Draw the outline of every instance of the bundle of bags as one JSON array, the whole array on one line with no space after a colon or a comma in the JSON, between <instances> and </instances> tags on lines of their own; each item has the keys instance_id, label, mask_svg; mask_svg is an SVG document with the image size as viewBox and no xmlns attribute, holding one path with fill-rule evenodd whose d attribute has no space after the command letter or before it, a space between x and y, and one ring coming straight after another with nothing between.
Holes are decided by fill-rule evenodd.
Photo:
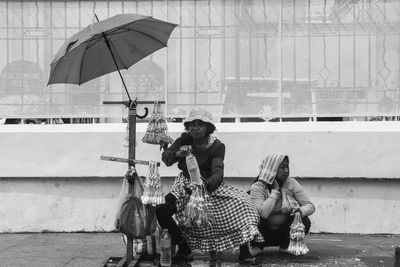
<instances>
[{"instance_id":1,"label":"bundle of bags","mask_svg":"<svg viewBox=\"0 0 400 267\"><path fill-rule=\"evenodd\" d=\"M158 169L157 162L151 161L149 163L149 172L144 183L144 190L143 194L141 198L143 204L149 204L155 206L161 204L165 202L162 190L162 184L160 175Z\"/></svg>"},{"instance_id":2,"label":"bundle of bags","mask_svg":"<svg viewBox=\"0 0 400 267\"><path fill-rule=\"evenodd\" d=\"M304 255L308 253L309 251L305 243L305 227L302 221L300 212L295 212L295 216L290 228L290 243L288 247L288 251L297 256L300 255Z\"/></svg>"},{"instance_id":3,"label":"bundle of bags","mask_svg":"<svg viewBox=\"0 0 400 267\"><path fill-rule=\"evenodd\" d=\"M185 224L188 226L195 226L210 225L212 222L212 218L208 208L209 203L207 202L208 193L205 186L202 181L198 164L195 156L191 152L186 158L186 163L190 178L191 182L192 193L190 197L186 207L185 214L186 219ZM190 151L192 147L188 146L188 150Z\"/></svg>"},{"instance_id":4,"label":"bundle of bags","mask_svg":"<svg viewBox=\"0 0 400 267\"><path fill-rule=\"evenodd\" d=\"M149 144L160 145L168 143L171 144L173 141L171 137L169 136L168 129L164 115L162 111L161 110L161 104L157 101L155 101L153 111L151 115L149 124L148 124L146 132L142 139L143 142Z\"/></svg>"}]
</instances>

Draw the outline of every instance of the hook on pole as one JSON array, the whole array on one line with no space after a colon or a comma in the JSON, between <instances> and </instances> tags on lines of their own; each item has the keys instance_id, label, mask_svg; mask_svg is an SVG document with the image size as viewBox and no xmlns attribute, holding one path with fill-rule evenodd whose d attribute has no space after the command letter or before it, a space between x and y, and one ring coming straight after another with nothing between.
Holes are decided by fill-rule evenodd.
<instances>
[{"instance_id":1,"label":"hook on pole","mask_svg":"<svg viewBox=\"0 0 400 267\"><path fill-rule=\"evenodd\" d=\"M148 113L148 108L146 107L144 107L145 111L144 115L141 115L137 114L136 116L141 119L145 119L143 118L147 117Z\"/></svg>"}]
</instances>

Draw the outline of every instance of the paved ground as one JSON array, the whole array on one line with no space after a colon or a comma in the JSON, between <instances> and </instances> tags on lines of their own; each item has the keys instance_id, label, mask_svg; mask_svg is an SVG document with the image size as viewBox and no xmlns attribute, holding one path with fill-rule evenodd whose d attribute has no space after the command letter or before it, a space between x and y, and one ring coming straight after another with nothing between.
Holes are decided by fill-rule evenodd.
<instances>
[{"instance_id":1,"label":"paved ground","mask_svg":"<svg viewBox=\"0 0 400 267\"><path fill-rule=\"evenodd\" d=\"M88 267L103 267L102 262L111 257L122 257L125 250L118 233L45 233L41 234L0 234L0 266L10 267L14 266L45 267L71 266ZM307 244L310 250L309 254L299 257L279 254L276 248L267 248L256 257L261 261L263 266L368 266L375 267L388 266L392 267L394 263L394 255L395 247L400 245L400 235L354 235L332 234L312 234L307 237ZM240 266L237 262L238 256L236 252L229 251L219 255L217 263L210 265L208 256L200 253L195 253L195 260L189 264L183 264L178 267L217 266L233 267Z\"/></svg>"}]
</instances>

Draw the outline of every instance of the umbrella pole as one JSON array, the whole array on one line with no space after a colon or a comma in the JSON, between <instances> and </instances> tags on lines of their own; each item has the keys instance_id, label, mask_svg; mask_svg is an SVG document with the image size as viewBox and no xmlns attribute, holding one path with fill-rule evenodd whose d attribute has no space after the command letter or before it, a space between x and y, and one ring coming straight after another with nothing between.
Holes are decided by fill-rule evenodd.
<instances>
[{"instance_id":1,"label":"umbrella pole","mask_svg":"<svg viewBox=\"0 0 400 267\"><path fill-rule=\"evenodd\" d=\"M109 41L106 36L104 32L102 33L105 40L107 46L109 50L113 60L118 72L123 84L125 90L127 94L129 101L131 101L131 99L124 80L117 63L114 55L111 49L111 46Z\"/></svg>"},{"instance_id":2,"label":"umbrella pole","mask_svg":"<svg viewBox=\"0 0 400 267\"><path fill-rule=\"evenodd\" d=\"M128 118L129 141L128 155L129 159L135 159L135 155L136 129L136 118L137 114L136 109L136 103L134 102L130 102ZM127 237L126 254L126 261L128 264L132 261L133 257L133 237ZM136 165L130 161L128 164L128 169L130 169ZM130 185L129 187L129 191L133 191Z\"/></svg>"},{"instance_id":3,"label":"umbrella pole","mask_svg":"<svg viewBox=\"0 0 400 267\"><path fill-rule=\"evenodd\" d=\"M104 38L109 51L111 55L116 68L118 72L122 82L125 90L127 94L129 100L131 103L131 99L124 80L119 68L116 60L111 48L110 42L107 38L104 32L102 32L102 34ZM96 19L99 23L99 20L96 14L95 15Z\"/></svg>"}]
</instances>

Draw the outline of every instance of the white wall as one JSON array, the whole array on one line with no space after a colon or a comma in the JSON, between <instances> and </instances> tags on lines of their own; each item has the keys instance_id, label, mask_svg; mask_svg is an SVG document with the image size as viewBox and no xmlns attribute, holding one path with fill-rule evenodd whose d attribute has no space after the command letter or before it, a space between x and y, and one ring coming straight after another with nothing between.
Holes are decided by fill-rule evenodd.
<instances>
[{"instance_id":1,"label":"white wall","mask_svg":"<svg viewBox=\"0 0 400 267\"><path fill-rule=\"evenodd\" d=\"M262 123L218 124L216 135L227 145L225 174L227 182L246 190L258 171L258 165L264 156L271 151L282 151L290 156L291 175L299 178L317 207L316 213L311 217L313 224L311 231L316 232L381 233L400 233L400 215L398 211L400 207L400 168L398 152L400 148L400 128L397 122L351 122L319 123ZM113 218L120 185L120 177L126 172L126 164L100 160L100 155L123 157L127 156L127 148L122 146L125 134L125 124L93 124L89 125L4 125L0 127L0 204L0 232L48 231L109 231L113 229ZM137 159L160 161L161 156L158 147L141 143L141 138L147 125L138 123ZM167 168L162 164L160 171L162 176L172 177L179 171L174 167ZM169 124L171 134L175 139L183 128L181 124ZM139 174L146 176L147 169L143 166L138 168ZM169 189L172 179L167 177L165 191Z\"/></svg>"}]
</instances>

